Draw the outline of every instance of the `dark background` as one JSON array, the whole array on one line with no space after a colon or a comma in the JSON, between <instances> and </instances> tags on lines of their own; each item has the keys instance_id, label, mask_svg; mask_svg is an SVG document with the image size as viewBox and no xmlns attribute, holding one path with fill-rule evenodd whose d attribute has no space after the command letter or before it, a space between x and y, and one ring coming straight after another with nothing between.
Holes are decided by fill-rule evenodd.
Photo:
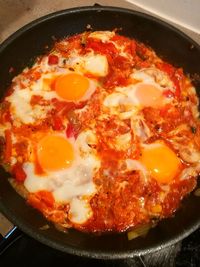
<instances>
[{"instance_id":1,"label":"dark background","mask_svg":"<svg viewBox=\"0 0 200 267\"><path fill-rule=\"evenodd\" d=\"M0 266L7 267L17 266L24 267L36 267L43 266L53 267L57 266L84 267L115 267L113 266L122 267L196 267L200 266L200 229L199 229L182 241L172 246L154 253L148 255L132 258L134 259L116 260L98 260L80 257L67 254L48 247L38 242L24 234L9 246L2 254L0 252Z\"/></svg>"}]
</instances>

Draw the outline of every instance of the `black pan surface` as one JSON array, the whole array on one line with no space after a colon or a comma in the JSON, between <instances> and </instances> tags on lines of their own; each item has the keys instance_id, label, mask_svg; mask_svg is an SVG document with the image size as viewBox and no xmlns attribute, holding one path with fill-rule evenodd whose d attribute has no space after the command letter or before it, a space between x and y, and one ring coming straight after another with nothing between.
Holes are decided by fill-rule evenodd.
<instances>
[{"instance_id":1,"label":"black pan surface","mask_svg":"<svg viewBox=\"0 0 200 267\"><path fill-rule=\"evenodd\" d=\"M27 25L15 33L4 42L0 47L0 95L3 95L13 76L17 74L37 56L46 52L53 45L55 38L60 39L66 36L81 32L85 30L87 25L90 24L93 30L112 30L115 28L121 28L121 34L131 37L143 42L153 48L163 59L168 61L176 66L181 66L187 74L192 76L200 74L200 47L192 40L184 34L173 27L159 20L147 15L130 10L112 7L102 7L97 6L91 7L78 8L60 11L41 18ZM200 203L200 198L196 197L192 194L184 200L180 208L174 217L160 222L157 227L151 229L145 238L141 237L129 242L126 234L112 234L101 236L90 235L72 230L65 234L57 230L44 219L37 211L26 205L24 200L12 189L7 180L8 175L1 167L0 172L0 210L15 224L23 231L34 238L47 245L65 252L88 257L110 259L125 258L148 253L173 244L187 236L200 226L200 215L199 211ZM195 84L199 95L200 92L200 81L196 79ZM48 223L50 228L42 231L42 227ZM12 66L14 72L8 72Z\"/></svg>"}]
</instances>

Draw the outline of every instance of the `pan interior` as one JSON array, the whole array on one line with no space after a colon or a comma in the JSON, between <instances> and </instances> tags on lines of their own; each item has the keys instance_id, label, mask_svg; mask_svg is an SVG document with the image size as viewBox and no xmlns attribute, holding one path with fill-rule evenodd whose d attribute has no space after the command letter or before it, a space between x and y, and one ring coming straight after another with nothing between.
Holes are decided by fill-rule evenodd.
<instances>
[{"instance_id":1,"label":"pan interior","mask_svg":"<svg viewBox=\"0 0 200 267\"><path fill-rule=\"evenodd\" d=\"M200 78L198 78L200 67L200 47L189 38L174 28L158 20L146 15L129 10L110 7L87 7L61 11L42 18L24 27L13 35L0 46L0 94L3 95L13 76L17 74L37 56L43 54L49 50L53 44L55 40L84 31L87 25L91 26L92 30L112 30L116 28L121 29L119 33L136 39L143 42L153 48L159 56L178 67L179 65L192 77L196 75L195 85L199 96L200 90ZM37 211L26 205L23 199L12 189L7 180L8 174L5 173L3 169L0 169L0 208L2 212L25 232L40 241L48 245L66 252L90 257L101 258L125 258L140 254L144 254L171 244L186 236L197 228L200 224L200 213L197 212L200 204L200 198L196 197L192 194L184 200L180 208L174 217L160 222L157 227L151 229L145 238L141 237L131 241L128 241L126 233L118 234L111 234L100 236L81 233L74 230L70 230L65 234L57 230L52 226L46 230L42 230L42 226L49 224ZM14 72L8 72L12 66Z\"/></svg>"}]
</instances>

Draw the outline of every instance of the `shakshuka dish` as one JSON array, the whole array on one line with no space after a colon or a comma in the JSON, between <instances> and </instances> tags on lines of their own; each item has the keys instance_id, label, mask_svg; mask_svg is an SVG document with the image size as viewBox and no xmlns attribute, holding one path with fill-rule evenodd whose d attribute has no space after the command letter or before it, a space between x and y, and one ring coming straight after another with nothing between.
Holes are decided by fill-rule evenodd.
<instances>
[{"instance_id":1,"label":"shakshuka dish","mask_svg":"<svg viewBox=\"0 0 200 267\"><path fill-rule=\"evenodd\" d=\"M120 35L115 31L87 31L56 42L52 50L45 55L38 57L32 67L26 68L18 75L13 80L0 104L0 130L1 164L12 177L11 182L14 187L25 199L28 204L42 213L47 219L63 229L74 228L81 231L102 233L131 231L145 227L173 215L180 206L180 201L195 188L200 170L200 129L197 94L194 87L182 68L177 68L159 58L152 49L137 41Z\"/></svg>"}]
</instances>

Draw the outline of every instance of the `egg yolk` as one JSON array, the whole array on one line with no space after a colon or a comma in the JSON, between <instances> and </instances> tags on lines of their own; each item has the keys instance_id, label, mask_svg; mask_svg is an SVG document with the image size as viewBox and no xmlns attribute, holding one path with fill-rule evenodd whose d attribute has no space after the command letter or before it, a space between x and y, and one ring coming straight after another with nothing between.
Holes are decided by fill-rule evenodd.
<instances>
[{"instance_id":1,"label":"egg yolk","mask_svg":"<svg viewBox=\"0 0 200 267\"><path fill-rule=\"evenodd\" d=\"M146 146L142 151L141 159L140 160L146 168L150 175L160 183L168 183L172 181L173 179L177 174L180 168L181 163L179 159L173 151L166 145L162 142L157 142L153 144Z\"/></svg>"},{"instance_id":2,"label":"egg yolk","mask_svg":"<svg viewBox=\"0 0 200 267\"><path fill-rule=\"evenodd\" d=\"M44 170L53 171L64 169L68 167L72 162L74 158L74 154L72 145L63 137L54 135L48 135L50 136L45 136L39 143L37 149L37 154L39 163Z\"/></svg>"},{"instance_id":3,"label":"egg yolk","mask_svg":"<svg viewBox=\"0 0 200 267\"><path fill-rule=\"evenodd\" d=\"M55 88L56 93L62 98L69 101L76 101L81 99L85 94L89 87L89 80L85 77L82 75L75 73L69 73L69 74L58 76L60 77L56 78L54 86Z\"/></svg>"},{"instance_id":4,"label":"egg yolk","mask_svg":"<svg viewBox=\"0 0 200 267\"><path fill-rule=\"evenodd\" d=\"M138 84L136 90L135 95L139 102L142 106L150 107L158 107L162 105L162 99L163 101L162 95L162 91L160 90L155 86L151 84L147 84L141 83L142 84Z\"/></svg>"}]
</instances>

